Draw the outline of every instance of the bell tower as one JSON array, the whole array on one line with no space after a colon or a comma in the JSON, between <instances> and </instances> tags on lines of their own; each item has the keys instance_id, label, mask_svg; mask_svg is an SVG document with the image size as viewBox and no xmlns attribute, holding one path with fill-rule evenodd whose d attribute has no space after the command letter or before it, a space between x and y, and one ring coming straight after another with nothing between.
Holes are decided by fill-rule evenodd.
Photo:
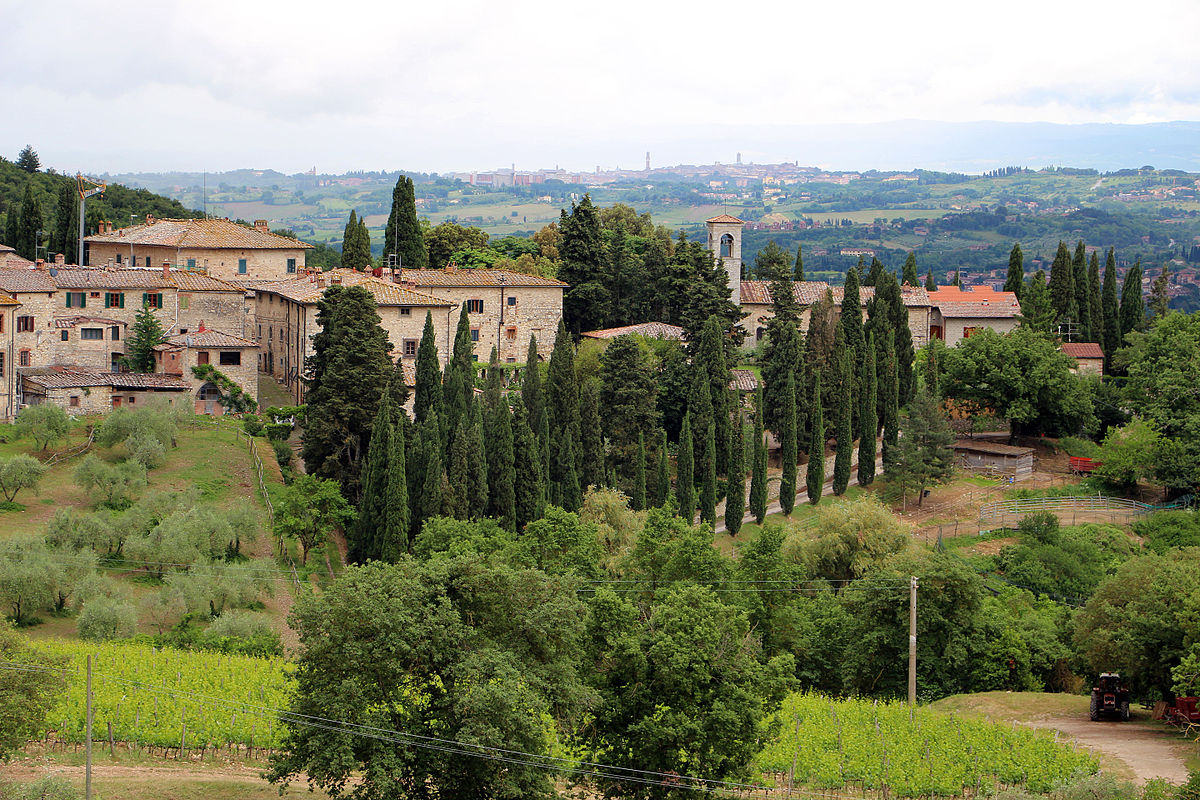
<instances>
[{"instance_id":1,"label":"bell tower","mask_svg":"<svg viewBox=\"0 0 1200 800\"><path fill-rule=\"evenodd\" d=\"M742 235L744 222L728 213L706 220L708 239L708 248L715 258L726 271L731 299L734 304L740 306L740 290L742 259Z\"/></svg>"}]
</instances>

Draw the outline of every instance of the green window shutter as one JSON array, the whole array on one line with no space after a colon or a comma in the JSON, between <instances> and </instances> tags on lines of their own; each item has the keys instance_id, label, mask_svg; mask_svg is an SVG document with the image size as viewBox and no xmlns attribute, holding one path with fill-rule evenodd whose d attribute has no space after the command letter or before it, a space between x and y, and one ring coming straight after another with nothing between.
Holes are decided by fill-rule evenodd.
<instances>
[{"instance_id":1,"label":"green window shutter","mask_svg":"<svg viewBox=\"0 0 1200 800\"><path fill-rule=\"evenodd\" d=\"M109 293L105 293L104 298L104 308L111 308L111 299L112 295Z\"/></svg>"},{"instance_id":2,"label":"green window shutter","mask_svg":"<svg viewBox=\"0 0 1200 800\"><path fill-rule=\"evenodd\" d=\"M143 307L150 303L150 293L143 293Z\"/></svg>"},{"instance_id":3,"label":"green window shutter","mask_svg":"<svg viewBox=\"0 0 1200 800\"><path fill-rule=\"evenodd\" d=\"M125 308L125 296L123 292L118 295L118 308Z\"/></svg>"},{"instance_id":4,"label":"green window shutter","mask_svg":"<svg viewBox=\"0 0 1200 800\"><path fill-rule=\"evenodd\" d=\"M86 301L87 297L86 293L79 293L79 306L81 309L86 307Z\"/></svg>"},{"instance_id":5,"label":"green window shutter","mask_svg":"<svg viewBox=\"0 0 1200 800\"><path fill-rule=\"evenodd\" d=\"M66 308L72 308L72 292L67 292L65 296Z\"/></svg>"}]
</instances>

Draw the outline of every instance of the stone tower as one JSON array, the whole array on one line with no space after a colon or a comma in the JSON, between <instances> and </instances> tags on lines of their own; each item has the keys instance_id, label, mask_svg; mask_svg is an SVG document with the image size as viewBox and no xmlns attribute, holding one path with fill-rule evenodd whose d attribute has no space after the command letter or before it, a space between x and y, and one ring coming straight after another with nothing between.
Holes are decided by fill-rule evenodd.
<instances>
[{"instance_id":1,"label":"stone tower","mask_svg":"<svg viewBox=\"0 0 1200 800\"><path fill-rule=\"evenodd\" d=\"M740 306L740 292L742 257L742 235L744 222L728 213L706 220L708 236L708 248L727 273L732 303Z\"/></svg>"}]
</instances>

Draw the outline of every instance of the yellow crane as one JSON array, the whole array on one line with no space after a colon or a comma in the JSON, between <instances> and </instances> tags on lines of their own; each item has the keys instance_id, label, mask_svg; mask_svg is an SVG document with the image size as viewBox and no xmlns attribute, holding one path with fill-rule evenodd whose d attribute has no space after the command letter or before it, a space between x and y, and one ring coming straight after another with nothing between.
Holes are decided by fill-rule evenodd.
<instances>
[{"instance_id":1,"label":"yellow crane","mask_svg":"<svg viewBox=\"0 0 1200 800\"><path fill-rule=\"evenodd\" d=\"M103 193L107 188L106 182L94 180L77 172L76 178L77 192L79 199L79 218L77 262L81 267L84 261L85 211L87 198Z\"/></svg>"}]
</instances>

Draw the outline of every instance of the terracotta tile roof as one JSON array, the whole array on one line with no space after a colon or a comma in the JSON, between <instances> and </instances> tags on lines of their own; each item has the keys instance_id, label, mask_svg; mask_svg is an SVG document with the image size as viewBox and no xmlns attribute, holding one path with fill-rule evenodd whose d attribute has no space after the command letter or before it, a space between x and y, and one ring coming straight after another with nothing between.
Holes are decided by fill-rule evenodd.
<instances>
[{"instance_id":1,"label":"terracotta tile roof","mask_svg":"<svg viewBox=\"0 0 1200 800\"><path fill-rule=\"evenodd\" d=\"M102 243L116 243L126 245L160 246L181 249L310 249L312 245L290 238L246 227L225 219L163 219L146 224L120 229L111 233L88 236L84 241Z\"/></svg>"},{"instance_id":2,"label":"terracotta tile roof","mask_svg":"<svg viewBox=\"0 0 1200 800\"><path fill-rule=\"evenodd\" d=\"M557 280L505 270L456 268L452 269L405 269L400 272L401 281L411 283L416 286L429 288L470 286L553 287L565 287L569 284Z\"/></svg>"},{"instance_id":3,"label":"terracotta tile roof","mask_svg":"<svg viewBox=\"0 0 1200 800\"><path fill-rule=\"evenodd\" d=\"M20 305L19 301L12 297L6 294L0 293L0 305Z\"/></svg>"},{"instance_id":4,"label":"terracotta tile roof","mask_svg":"<svg viewBox=\"0 0 1200 800\"><path fill-rule=\"evenodd\" d=\"M57 287L46 271L34 269L18 268L0 268L0 290L7 292L54 292Z\"/></svg>"},{"instance_id":5,"label":"terracotta tile roof","mask_svg":"<svg viewBox=\"0 0 1200 800\"><path fill-rule=\"evenodd\" d=\"M59 289L143 288L173 288L173 283L164 277L161 269L108 269L100 267L84 267L80 268L60 269L52 278Z\"/></svg>"},{"instance_id":6,"label":"terracotta tile roof","mask_svg":"<svg viewBox=\"0 0 1200 800\"><path fill-rule=\"evenodd\" d=\"M187 390L191 388L189 382L180 377L163 373L155 373L147 374L128 372L120 372L118 373L101 373L114 388L133 389L149 388Z\"/></svg>"},{"instance_id":7,"label":"terracotta tile roof","mask_svg":"<svg viewBox=\"0 0 1200 800\"><path fill-rule=\"evenodd\" d=\"M706 220L706 223L731 223L744 224L744 221L727 213L722 214Z\"/></svg>"},{"instance_id":8,"label":"terracotta tile roof","mask_svg":"<svg viewBox=\"0 0 1200 800\"><path fill-rule=\"evenodd\" d=\"M581 336L598 339L610 339L625 335L639 335L651 338L682 340L684 336L684 328L660 322L647 322L638 324L614 328L590 331L581 333Z\"/></svg>"},{"instance_id":9,"label":"terracotta tile roof","mask_svg":"<svg viewBox=\"0 0 1200 800\"><path fill-rule=\"evenodd\" d=\"M70 316L68 317L58 317L54 318L54 328L60 329L75 328L78 324L90 322L113 326L126 324L118 320L98 317L76 316Z\"/></svg>"},{"instance_id":10,"label":"terracotta tile roof","mask_svg":"<svg viewBox=\"0 0 1200 800\"><path fill-rule=\"evenodd\" d=\"M1011 292L996 291L988 287L973 287L970 291L948 285L928 294L930 304L939 310L943 317L952 318L1006 318L1020 316L1021 310L1015 294Z\"/></svg>"},{"instance_id":11,"label":"terracotta tile roof","mask_svg":"<svg viewBox=\"0 0 1200 800\"><path fill-rule=\"evenodd\" d=\"M8 254L15 253L15 248L4 244L0 243L0 258Z\"/></svg>"},{"instance_id":12,"label":"terracotta tile roof","mask_svg":"<svg viewBox=\"0 0 1200 800\"><path fill-rule=\"evenodd\" d=\"M337 280L343 286L363 286L372 294L377 305L392 306L418 306L451 307L458 304L431 295L422 293L375 277L367 273L346 269L334 269L316 276L281 282L254 282L253 290L274 293L298 303L314 304L320 300L326 289Z\"/></svg>"},{"instance_id":13,"label":"terracotta tile roof","mask_svg":"<svg viewBox=\"0 0 1200 800\"><path fill-rule=\"evenodd\" d=\"M1060 350L1065 354L1073 358L1080 359L1104 359L1104 354L1099 344L1095 343L1064 343L1060 345Z\"/></svg>"},{"instance_id":14,"label":"terracotta tile roof","mask_svg":"<svg viewBox=\"0 0 1200 800\"><path fill-rule=\"evenodd\" d=\"M752 392L757 390L758 386L758 380L753 371L742 369L731 369L732 379L728 388L740 392Z\"/></svg>"},{"instance_id":15,"label":"terracotta tile roof","mask_svg":"<svg viewBox=\"0 0 1200 800\"><path fill-rule=\"evenodd\" d=\"M229 281L222 280L202 272L180 269L172 269L170 273L171 280L179 291L207 291L230 292L243 292L244 288Z\"/></svg>"},{"instance_id":16,"label":"terracotta tile roof","mask_svg":"<svg viewBox=\"0 0 1200 800\"><path fill-rule=\"evenodd\" d=\"M22 377L26 383L31 383L49 389L101 386L111 385L106 379L95 373L64 368L56 368L52 370L41 370L36 373L22 372Z\"/></svg>"},{"instance_id":17,"label":"terracotta tile roof","mask_svg":"<svg viewBox=\"0 0 1200 800\"><path fill-rule=\"evenodd\" d=\"M258 348L257 343L238 336L214 330L205 330L183 334L169 336L166 343L158 345L153 349L168 349L185 347L202 348Z\"/></svg>"},{"instance_id":18,"label":"terracotta tile roof","mask_svg":"<svg viewBox=\"0 0 1200 800\"><path fill-rule=\"evenodd\" d=\"M795 300L802 307L810 306L821 300L828 289L831 293L835 304L840 306L844 290L844 286L832 286L825 282L817 281L794 281L792 284ZM773 301L769 281L741 281L741 304L751 304L770 305ZM906 307L922 307L930 305L929 295L924 288L914 287L902 287L901 296ZM865 307L868 301L874 297L874 287L860 287L860 304Z\"/></svg>"},{"instance_id":19,"label":"terracotta tile roof","mask_svg":"<svg viewBox=\"0 0 1200 800\"><path fill-rule=\"evenodd\" d=\"M53 366L20 371L24 381L50 389L102 386L110 386L123 389L157 389L188 390L192 386L181 377L160 373L147 374L127 372L104 372L69 366Z\"/></svg>"}]
</instances>

